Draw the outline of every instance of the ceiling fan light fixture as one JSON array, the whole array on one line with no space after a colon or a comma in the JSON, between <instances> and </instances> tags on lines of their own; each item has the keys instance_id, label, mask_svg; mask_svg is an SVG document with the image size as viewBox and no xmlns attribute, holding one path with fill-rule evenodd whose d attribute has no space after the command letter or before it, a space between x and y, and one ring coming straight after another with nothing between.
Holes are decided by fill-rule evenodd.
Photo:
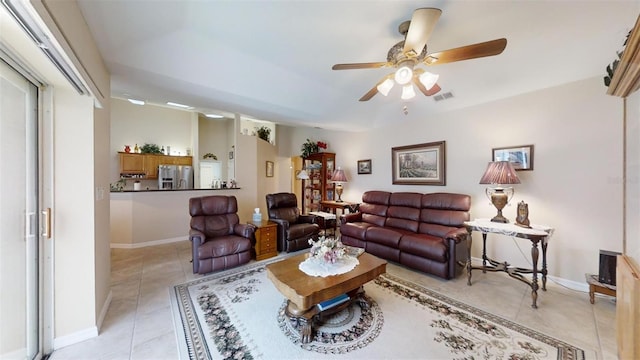
<instances>
[{"instance_id":1,"label":"ceiling fan light fixture","mask_svg":"<svg viewBox=\"0 0 640 360\"><path fill-rule=\"evenodd\" d=\"M403 63L399 64L399 67L395 73L394 78L397 83L401 85L406 85L412 80L413 76L413 63L410 61L406 61Z\"/></svg>"},{"instance_id":2,"label":"ceiling fan light fixture","mask_svg":"<svg viewBox=\"0 0 640 360\"><path fill-rule=\"evenodd\" d=\"M378 92L385 96L387 96L394 85L394 81L389 78L388 78L377 86L377 88Z\"/></svg>"},{"instance_id":3,"label":"ceiling fan light fixture","mask_svg":"<svg viewBox=\"0 0 640 360\"><path fill-rule=\"evenodd\" d=\"M438 79L439 79L439 75L428 72L425 72L419 76L419 80L424 86L427 90L429 90L436 84Z\"/></svg>"},{"instance_id":4,"label":"ceiling fan light fixture","mask_svg":"<svg viewBox=\"0 0 640 360\"><path fill-rule=\"evenodd\" d=\"M401 98L403 100L408 100L414 98L416 94L414 89L413 86L414 85L409 84L404 86L403 86Z\"/></svg>"}]
</instances>

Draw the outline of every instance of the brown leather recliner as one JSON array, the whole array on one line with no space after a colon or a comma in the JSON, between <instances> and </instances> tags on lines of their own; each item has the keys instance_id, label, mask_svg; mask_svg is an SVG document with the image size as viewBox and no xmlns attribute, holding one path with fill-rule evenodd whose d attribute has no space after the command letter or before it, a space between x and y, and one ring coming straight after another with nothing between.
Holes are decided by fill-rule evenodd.
<instances>
[{"instance_id":1,"label":"brown leather recliner","mask_svg":"<svg viewBox=\"0 0 640 360\"><path fill-rule=\"evenodd\" d=\"M204 274L219 270L224 270L247 263L251 260L252 247L255 242L255 226L251 224L240 224L237 212L238 208L235 196L217 196L194 197L189 200L189 209L191 217L189 237L192 243L193 273Z\"/></svg>"},{"instance_id":2,"label":"brown leather recliner","mask_svg":"<svg viewBox=\"0 0 640 360\"><path fill-rule=\"evenodd\" d=\"M291 252L311 247L308 241L311 238L317 239L320 229L319 225L315 223L315 216L311 215L301 215L297 205L297 199L295 194L291 193L266 194L267 207L269 220L278 224L277 247L278 251Z\"/></svg>"}]
</instances>

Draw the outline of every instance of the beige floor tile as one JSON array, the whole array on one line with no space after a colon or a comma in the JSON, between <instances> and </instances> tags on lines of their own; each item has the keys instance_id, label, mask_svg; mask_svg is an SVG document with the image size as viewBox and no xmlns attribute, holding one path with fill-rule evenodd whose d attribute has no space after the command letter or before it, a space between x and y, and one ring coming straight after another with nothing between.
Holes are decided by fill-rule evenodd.
<instances>
[{"instance_id":1,"label":"beige floor tile","mask_svg":"<svg viewBox=\"0 0 640 360\"><path fill-rule=\"evenodd\" d=\"M138 249L111 249L112 277L111 281L113 298L98 337L54 351L52 360L83 359L121 360L178 359L178 352L170 306L170 292L174 285L186 282L203 276L192 272L190 240ZM468 286L466 273L452 280L444 280L437 277L421 273L397 264L388 263L387 272L414 282L447 296L564 340L585 349L588 359L616 359L617 350L615 336L615 299L607 297L597 297L594 306L589 303L588 294L566 289L549 280L547 292L539 290L538 309L531 309L530 288L521 282L511 278L505 273L484 273L474 270L472 277L472 286ZM285 256L294 254L279 254Z\"/></svg>"}]
</instances>

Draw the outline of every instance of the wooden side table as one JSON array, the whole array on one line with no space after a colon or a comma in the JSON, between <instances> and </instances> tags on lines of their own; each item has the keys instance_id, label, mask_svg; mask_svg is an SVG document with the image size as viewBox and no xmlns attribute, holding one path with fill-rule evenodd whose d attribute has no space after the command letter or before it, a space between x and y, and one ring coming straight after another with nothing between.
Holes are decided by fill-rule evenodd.
<instances>
[{"instance_id":1,"label":"wooden side table","mask_svg":"<svg viewBox=\"0 0 640 360\"><path fill-rule=\"evenodd\" d=\"M254 248L256 260L263 260L277 255L277 223L266 220L259 222L249 222L257 227L255 234L256 242Z\"/></svg>"},{"instance_id":2,"label":"wooden side table","mask_svg":"<svg viewBox=\"0 0 640 360\"><path fill-rule=\"evenodd\" d=\"M593 304L595 303L595 293L599 293L611 296L616 297L616 286L603 283L599 282L597 275L590 274L586 273L585 276L586 280L589 285L589 289L590 303Z\"/></svg>"}]
</instances>

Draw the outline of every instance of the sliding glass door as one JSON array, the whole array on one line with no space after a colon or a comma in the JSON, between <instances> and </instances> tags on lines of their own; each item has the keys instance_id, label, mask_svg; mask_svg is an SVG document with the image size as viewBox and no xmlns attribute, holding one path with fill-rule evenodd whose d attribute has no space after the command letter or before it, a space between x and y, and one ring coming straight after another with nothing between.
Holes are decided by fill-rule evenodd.
<instances>
[{"instance_id":1,"label":"sliding glass door","mask_svg":"<svg viewBox=\"0 0 640 360\"><path fill-rule=\"evenodd\" d=\"M38 198L38 88L0 59L0 359L33 359L39 356L41 343L40 334L40 286L39 277L40 249Z\"/></svg>"}]
</instances>

